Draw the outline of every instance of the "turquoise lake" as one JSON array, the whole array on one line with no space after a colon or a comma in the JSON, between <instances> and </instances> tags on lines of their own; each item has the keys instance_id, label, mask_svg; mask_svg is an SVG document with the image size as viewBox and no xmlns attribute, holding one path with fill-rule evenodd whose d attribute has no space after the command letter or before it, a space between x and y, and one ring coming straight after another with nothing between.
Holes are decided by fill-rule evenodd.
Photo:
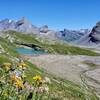
<instances>
[{"instance_id":1,"label":"turquoise lake","mask_svg":"<svg viewBox=\"0 0 100 100\"><path fill-rule=\"evenodd\" d=\"M42 54L46 54L46 52L41 50L37 50L24 48L18 48L14 49L20 54L27 55L35 55Z\"/></svg>"}]
</instances>

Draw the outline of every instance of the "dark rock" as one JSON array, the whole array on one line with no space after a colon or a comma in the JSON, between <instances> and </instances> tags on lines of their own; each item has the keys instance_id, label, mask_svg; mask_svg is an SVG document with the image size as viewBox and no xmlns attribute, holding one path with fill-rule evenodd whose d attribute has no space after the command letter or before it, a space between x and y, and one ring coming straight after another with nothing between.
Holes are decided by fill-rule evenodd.
<instances>
[{"instance_id":1,"label":"dark rock","mask_svg":"<svg viewBox=\"0 0 100 100\"><path fill-rule=\"evenodd\" d=\"M94 26L90 34L89 33L90 41L91 41L95 43L100 43L100 22L99 22L95 25L97 26Z\"/></svg>"},{"instance_id":2,"label":"dark rock","mask_svg":"<svg viewBox=\"0 0 100 100\"><path fill-rule=\"evenodd\" d=\"M86 29L76 30L70 30L64 29L64 31L61 31L57 33L58 38L59 38L68 42L71 42L79 39L83 36L89 32L90 31Z\"/></svg>"},{"instance_id":3,"label":"dark rock","mask_svg":"<svg viewBox=\"0 0 100 100\"><path fill-rule=\"evenodd\" d=\"M95 45L100 44L100 22L96 22L98 23L92 28L91 32L88 32L90 33L83 36L83 37L76 42L77 44L90 45Z\"/></svg>"},{"instance_id":4,"label":"dark rock","mask_svg":"<svg viewBox=\"0 0 100 100\"><path fill-rule=\"evenodd\" d=\"M49 30L47 25L44 25L44 26L40 28L40 32L45 33L47 33Z\"/></svg>"}]
</instances>

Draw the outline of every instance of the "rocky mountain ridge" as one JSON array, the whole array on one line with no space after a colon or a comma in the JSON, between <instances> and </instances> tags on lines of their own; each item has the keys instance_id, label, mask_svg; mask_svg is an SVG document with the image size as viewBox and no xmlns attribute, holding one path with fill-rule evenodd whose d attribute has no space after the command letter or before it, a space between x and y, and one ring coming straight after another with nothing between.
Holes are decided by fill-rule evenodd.
<instances>
[{"instance_id":1,"label":"rocky mountain ridge","mask_svg":"<svg viewBox=\"0 0 100 100\"><path fill-rule=\"evenodd\" d=\"M27 33L25 34L31 33L35 34L41 37L53 40L57 39L59 40L68 41L66 42L74 41L80 38L89 32L89 31L88 29L72 30L65 29L61 31L57 31L49 29L50 28L46 25L45 25L41 27L37 27L34 25L28 20L24 17L23 16L20 20L16 21L8 19L1 20L0 23L0 31L4 31L11 30L19 32Z\"/></svg>"}]
</instances>

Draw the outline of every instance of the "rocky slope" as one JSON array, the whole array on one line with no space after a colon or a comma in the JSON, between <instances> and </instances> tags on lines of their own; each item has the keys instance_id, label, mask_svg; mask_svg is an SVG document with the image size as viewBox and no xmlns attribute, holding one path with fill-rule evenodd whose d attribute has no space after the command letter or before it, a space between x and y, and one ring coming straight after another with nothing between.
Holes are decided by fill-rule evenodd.
<instances>
[{"instance_id":1,"label":"rocky slope","mask_svg":"<svg viewBox=\"0 0 100 100\"><path fill-rule=\"evenodd\" d=\"M77 44L89 45L92 46L90 45L100 47L100 22L97 22L95 26L94 26L89 34L84 35L81 39L77 41Z\"/></svg>"},{"instance_id":2,"label":"rocky slope","mask_svg":"<svg viewBox=\"0 0 100 100\"><path fill-rule=\"evenodd\" d=\"M97 44L100 43L100 22L98 22L93 28L89 36L90 37L90 41L91 41Z\"/></svg>"}]
</instances>

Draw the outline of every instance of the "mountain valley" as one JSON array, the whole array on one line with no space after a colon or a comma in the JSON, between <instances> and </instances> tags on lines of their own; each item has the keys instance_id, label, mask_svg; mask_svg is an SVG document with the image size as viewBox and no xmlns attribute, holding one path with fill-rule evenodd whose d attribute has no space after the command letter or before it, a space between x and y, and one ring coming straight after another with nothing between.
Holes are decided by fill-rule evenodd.
<instances>
[{"instance_id":1,"label":"mountain valley","mask_svg":"<svg viewBox=\"0 0 100 100\"><path fill-rule=\"evenodd\" d=\"M37 26L31 24L27 19L23 17L23 18L17 21L15 21L7 19L0 21L0 70L2 75L1 76L0 80L2 87L0 87L0 99L9 100L19 100L18 94L22 96L20 100L29 100L28 98L32 93L32 98L38 98L33 100L99 100L100 98L100 78L99 80L100 74L100 52L96 52L96 50L100 51L99 49L100 47L100 22L99 22L94 26L92 30L88 29L74 30L63 29L65 30L61 31L50 30L46 24L42 27L35 27ZM9 75L13 73L17 73L15 77L20 77L23 82L24 88L21 88L17 87L18 91L17 91L15 87L16 85L12 84L13 82L14 81L9 81ZM38 51L40 50L46 53L43 54L28 54L30 55L24 54L25 53L21 54L17 51L16 52L16 48L24 48L29 50L34 49L34 51ZM33 85L33 82L34 83L38 84L38 81L33 81L34 79L33 80L34 75L39 75L44 79L46 76L47 81L50 81L46 83L39 83L41 85ZM6 72L3 68L7 63L9 66L9 62L11 64L12 68L11 68ZM39 90L41 87L45 87L49 89L48 92L43 91L43 93ZM20 67L23 62L28 66L24 71L24 69ZM32 90L29 88L25 88L26 83L27 84L31 84L27 86L33 86ZM26 76L23 79L22 75L23 71ZM8 91L10 95L10 96L7 95ZM8 86L7 89L3 87ZM11 91L10 92L9 87L11 87ZM15 99L11 98L15 96ZM8 85L5 85L6 82ZM40 76L39 79L41 80ZM3 76L4 74L5 78ZM21 78L20 76L21 73ZM24 95L23 93L24 90ZM6 91L6 95L5 94Z\"/></svg>"}]
</instances>

